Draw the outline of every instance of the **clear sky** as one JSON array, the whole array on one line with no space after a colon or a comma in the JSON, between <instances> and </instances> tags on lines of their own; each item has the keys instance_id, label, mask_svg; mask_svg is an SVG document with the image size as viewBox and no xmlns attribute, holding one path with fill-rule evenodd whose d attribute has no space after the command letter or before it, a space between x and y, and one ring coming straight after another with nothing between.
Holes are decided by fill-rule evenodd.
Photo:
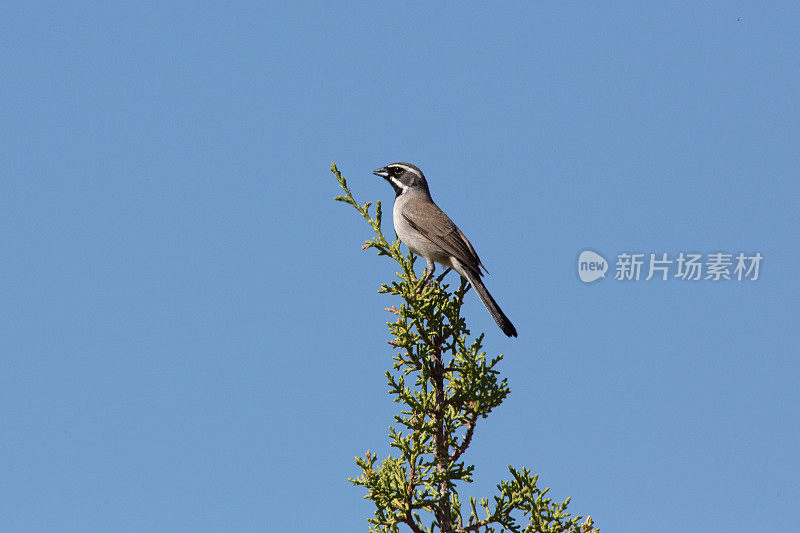
<instances>
[{"instance_id":1,"label":"clear sky","mask_svg":"<svg viewBox=\"0 0 800 533\"><path fill-rule=\"evenodd\" d=\"M603 532L788 531L796 528L800 486L800 338L799 328L800 8L795 2L654 2L366 3L285 2L241 4L152 2L57 4L6 1L0 10L0 531L364 531L373 506L345 479L358 473L352 458L370 448L383 458L388 452L386 433L395 408L382 373L391 365L385 308L397 302L375 290L395 272L390 261L359 249L371 230L352 209L331 199L339 192L328 166L335 160L360 200L392 202L393 191L370 171L393 161L415 162L426 173L434 197L469 237L490 271L486 284L519 330L519 339L505 338L472 293L464 311L492 354L502 352L512 395L477 431L467 460L477 465L475 481L462 495L490 496L510 465L531 467L556 498L572 497L571 512L592 515ZM621 253L761 253L759 280L614 280L615 258ZM587 285L578 279L577 258L587 248L609 260L607 278Z\"/></svg>"}]
</instances>

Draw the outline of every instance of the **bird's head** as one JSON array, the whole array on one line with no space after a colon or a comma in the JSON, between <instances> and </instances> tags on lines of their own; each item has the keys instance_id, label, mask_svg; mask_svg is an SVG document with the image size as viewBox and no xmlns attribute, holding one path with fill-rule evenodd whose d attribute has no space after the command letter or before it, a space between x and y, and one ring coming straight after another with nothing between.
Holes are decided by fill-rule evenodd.
<instances>
[{"instance_id":1,"label":"bird's head","mask_svg":"<svg viewBox=\"0 0 800 533\"><path fill-rule=\"evenodd\" d=\"M398 196L410 190L421 190L429 194L427 182L423 174L419 168L412 164L401 162L395 162L372 172L374 174L384 178L391 184Z\"/></svg>"}]
</instances>

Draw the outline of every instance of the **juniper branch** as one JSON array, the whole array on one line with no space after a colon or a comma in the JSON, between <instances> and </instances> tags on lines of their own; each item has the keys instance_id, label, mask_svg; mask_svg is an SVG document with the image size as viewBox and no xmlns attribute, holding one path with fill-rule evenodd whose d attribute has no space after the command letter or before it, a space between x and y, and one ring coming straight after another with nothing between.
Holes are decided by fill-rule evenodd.
<instances>
[{"instance_id":1,"label":"juniper branch","mask_svg":"<svg viewBox=\"0 0 800 533\"><path fill-rule=\"evenodd\" d=\"M332 163L331 168L344 194L335 198L354 207L371 226L375 235L361 249L375 248L379 256L391 257L399 266L398 279L381 286L378 292L400 298L400 305L386 308L394 320L387 323L392 337L388 342L394 349L392 371L386 372L390 395L403 406L394 419L400 430L390 425L390 446L399 452L399 458L388 457L377 467L377 457L370 451L355 459L363 474L349 481L368 490L365 497L375 504L375 516L369 519L370 531L395 533L403 523L414 533L433 532L435 528L443 533L494 532L496 527L515 533L587 533L595 531L591 517L580 523L582 516L572 517L566 511L569 500L557 504L546 496L549 489L538 489L538 478L527 469L517 470L509 466L512 480L500 482L492 507L486 497L479 502L470 497L470 511L466 525L458 495L458 483L471 483L474 466L465 464L462 459L473 439L478 420L486 417L505 400L509 393L507 380L499 378L497 367L503 355L488 359L482 350L483 334L472 339L461 309L469 285L464 279L454 291L440 282L425 285L414 273L415 255L401 253L399 240L389 241L383 236L381 202L376 202L374 218L370 213L371 202L357 203L340 170ZM427 513L432 519L426 528L419 512ZM478 518L478 502L485 517ZM527 519L527 526L517 524L520 519Z\"/></svg>"}]
</instances>

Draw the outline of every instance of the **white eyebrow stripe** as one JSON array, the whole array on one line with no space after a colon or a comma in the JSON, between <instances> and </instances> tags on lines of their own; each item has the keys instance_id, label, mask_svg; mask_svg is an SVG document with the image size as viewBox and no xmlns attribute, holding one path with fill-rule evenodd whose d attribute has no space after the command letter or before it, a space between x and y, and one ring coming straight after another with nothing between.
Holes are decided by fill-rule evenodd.
<instances>
[{"instance_id":1,"label":"white eyebrow stripe","mask_svg":"<svg viewBox=\"0 0 800 533\"><path fill-rule=\"evenodd\" d=\"M420 174L418 170L412 167L406 165L400 164L392 164L388 166L390 167L397 168L401 168L407 171L412 172L416 174Z\"/></svg>"}]
</instances>

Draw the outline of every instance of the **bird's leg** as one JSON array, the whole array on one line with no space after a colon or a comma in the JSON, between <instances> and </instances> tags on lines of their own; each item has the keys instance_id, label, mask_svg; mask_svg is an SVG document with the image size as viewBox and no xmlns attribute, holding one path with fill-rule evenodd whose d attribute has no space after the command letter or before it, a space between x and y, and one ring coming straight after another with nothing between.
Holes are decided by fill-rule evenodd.
<instances>
[{"instance_id":1,"label":"bird's leg","mask_svg":"<svg viewBox=\"0 0 800 533\"><path fill-rule=\"evenodd\" d=\"M435 270L435 264L433 260L426 258L428 272L420 286L421 287L427 286L430 282L432 277Z\"/></svg>"},{"instance_id":2,"label":"bird's leg","mask_svg":"<svg viewBox=\"0 0 800 533\"><path fill-rule=\"evenodd\" d=\"M436 280L437 282L438 283L442 283L441 282L444 278L452 269L452 267L448 267L443 273L438 276Z\"/></svg>"}]
</instances>

